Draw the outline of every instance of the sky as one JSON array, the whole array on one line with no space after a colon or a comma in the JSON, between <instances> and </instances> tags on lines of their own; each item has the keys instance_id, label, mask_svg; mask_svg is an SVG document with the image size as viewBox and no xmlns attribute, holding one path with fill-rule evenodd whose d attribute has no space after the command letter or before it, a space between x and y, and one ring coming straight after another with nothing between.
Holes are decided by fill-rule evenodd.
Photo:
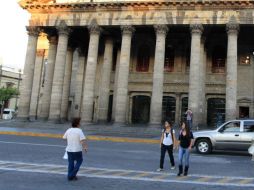
<instances>
[{"instance_id":1,"label":"sky","mask_svg":"<svg viewBox=\"0 0 254 190\"><path fill-rule=\"evenodd\" d=\"M0 11L0 23L1 27L0 32L0 61L2 65L18 69L23 69L24 65L27 45L27 33L25 28L28 24L29 18L30 17L27 11L23 10L18 4L18 0L6 0L1 2Z\"/></svg>"}]
</instances>

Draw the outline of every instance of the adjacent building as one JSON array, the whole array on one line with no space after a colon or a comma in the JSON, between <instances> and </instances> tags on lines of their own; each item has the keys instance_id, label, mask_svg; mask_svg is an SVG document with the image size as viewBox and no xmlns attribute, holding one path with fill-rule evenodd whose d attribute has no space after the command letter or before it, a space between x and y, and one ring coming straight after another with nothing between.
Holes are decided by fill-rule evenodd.
<instances>
[{"instance_id":1,"label":"adjacent building","mask_svg":"<svg viewBox=\"0 0 254 190\"><path fill-rule=\"evenodd\" d=\"M16 88L19 90L22 77L22 71L19 69L17 69L5 66L1 64L0 65L0 88L3 87L8 88L6 87L11 87ZM3 108L8 108L16 110L18 109L19 96L16 96L7 101L5 101L3 105L0 105L1 106L3 106Z\"/></svg>"},{"instance_id":2,"label":"adjacent building","mask_svg":"<svg viewBox=\"0 0 254 190\"><path fill-rule=\"evenodd\" d=\"M119 1L95 0L91 1L83 0L22 0L18 3L31 14L30 24L26 27L29 35L19 108L19 118L44 119L57 121L64 120L74 117L81 117L83 122L89 123L93 122L142 123L159 124L166 119L177 122L184 118L187 108L192 109L194 126L205 124L212 125L220 120L227 120L242 117L254 117L254 111L254 67L253 63L254 39L254 1L246 0L233 0L218 1L203 0L199 1L193 0L146 1L124 0ZM47 37L46 43L48 47L38 48L41 33Z\"/></svg>"}]
</instances>

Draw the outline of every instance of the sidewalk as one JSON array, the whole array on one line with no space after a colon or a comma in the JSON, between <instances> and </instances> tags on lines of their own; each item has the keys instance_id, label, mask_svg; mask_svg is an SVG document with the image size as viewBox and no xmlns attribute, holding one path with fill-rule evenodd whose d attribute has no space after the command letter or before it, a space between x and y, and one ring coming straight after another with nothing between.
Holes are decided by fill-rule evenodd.
<instances>
[{"instance_id":1,"label":"sidewalk","mask_svg":"<svg viewBox=\"0 0 254 190\"><path fill-rule=\"evenodd\" d=\"M134 125L100 124L88 124L86 125L82 125L81 128L89 140L101 140L117 142L125 142L148 143L159 143L160 136L161 132L161 129L158 125L157 127L145 125ZM49 122L37 121L32 122L26 121L27 122L15 120L0 120L0 134L10 135L29 136L33 136L55 138L62 138L63 133L72 125L69 123L57 124Z\"/></svg>"},{"instance_id":2,"label":"sidewalk","mask_svg":"<svg viewBox=\"0 0 254 190\"><path fill-rule=\"evenodd\" d=\"M160 138L162 129L161 126L154 126L143 124L130 125L110 124L87 124L85 125L81 125L81 129L82 129L89 140L100 140L116 142L124 142L147 143L159 143ZM56 124L51 122L41 121L35 121L31 122L27 121L11 120L0 120L0 134L10 135L29 136L33 136L55 138L62 138L64 133L72 124L68 122L61 124ZM177 134L180 128L175 126L176 134Z\"/></svg>"}]
</instances>

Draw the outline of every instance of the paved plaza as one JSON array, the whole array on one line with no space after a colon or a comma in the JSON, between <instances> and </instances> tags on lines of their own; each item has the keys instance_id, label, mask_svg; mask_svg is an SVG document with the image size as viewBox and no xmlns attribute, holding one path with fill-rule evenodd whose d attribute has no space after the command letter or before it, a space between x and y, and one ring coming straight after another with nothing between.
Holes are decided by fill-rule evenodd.
<instances>
[{"instance_id":1,"label":"paved plaza","mask_svg":"<svg viewBox=\"0 0 254 190\"><path fill-rule=\"evenodd\" d=\"M43 130L38 122L25 123L26 127L18 126L14 127L13 125L18 123L16 120L9 122L1 122L0 125L1 138L0 143L0 173L2 180L0 183L0 189L10 190L45 189L49 190L58 189L132 189L167 189L171 188L178 189L210 189L215 190L219 189L232 190L245 189L250 190L254 188L254 164L251 160L251 157L245 152L215 152L209 155L202 155L198 154L193 150L191 156L189 176L185 177L176 177L177 169L170 171L169 160L166 155L164 172L155 172L159 165L160 150L159 147L159 135L155 134L161 129L147 129L147 133L142 137L140 128L128 126L124 126L129 133L112 136L116 131L113 130L114 126L104 126L112 129L110 136L102 136L104 133L97 134L91 129L86 132L88 137L99 137L101 138L89 140L88 144L89 146L88 153L84 155L84 162L78 174L79 180L77 181L68 182L66 178L67 166L67 161L62 158L66 144L64 140L60 139L60 133L64 131L68 124L63 124L63 129L60 130L60 125L56 128L50 128L56 124L48 124L46 128L46 135L59 135L59 138L45 137L34 136L37 134L42 134ZM34 125L33 136L29 136L29 125ZM130 131L136 131L139 137L131 136ZM3 133L16 131L13 135L8 135ZM174 155L176 163L178 157L176 149ZM144 141L134 141L141 138ZM17 135L23 131L23 135ZM120 141L120 139L126 139L126 141ZM154 133L148 132L154 130Z\"/></svg>"}]
</instances>

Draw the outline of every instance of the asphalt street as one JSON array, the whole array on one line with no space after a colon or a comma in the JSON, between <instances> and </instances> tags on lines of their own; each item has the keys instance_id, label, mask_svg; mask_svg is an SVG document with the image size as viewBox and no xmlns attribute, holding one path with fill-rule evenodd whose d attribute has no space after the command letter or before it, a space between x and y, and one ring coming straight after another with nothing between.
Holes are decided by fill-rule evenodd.
<instances>
[{"instance_id":1,"label":"asphalt street","mask_svg":"<svg viewBox=\"0 0 254 190\"><path fill-rule=\"evenodd\" d=\"M216 152L210 155L202 155L196 154L194 150L191 156L190 176L186 177L176 177L177 169L170 171L169 160L167 156L165 160L165 172L155 172L159 165L160 150L158 144L126 143L121 143L101 141L90 141L88 153L84 155L84 162L79 174L79 180L75 182L67 182L66 177L67 161L62 159L66 143L64 140L51 138L14 136L8 135L0 135L0 189L6 190L33 189L71 189L105 189L167 189L171 187L175 189L226 189L230 190L247 189L254 189L254 162L251 162L251 156L245 153L227 152ZM177 164L177 151L175 151L175 159Z\"/></svg>"}]
</instances>

